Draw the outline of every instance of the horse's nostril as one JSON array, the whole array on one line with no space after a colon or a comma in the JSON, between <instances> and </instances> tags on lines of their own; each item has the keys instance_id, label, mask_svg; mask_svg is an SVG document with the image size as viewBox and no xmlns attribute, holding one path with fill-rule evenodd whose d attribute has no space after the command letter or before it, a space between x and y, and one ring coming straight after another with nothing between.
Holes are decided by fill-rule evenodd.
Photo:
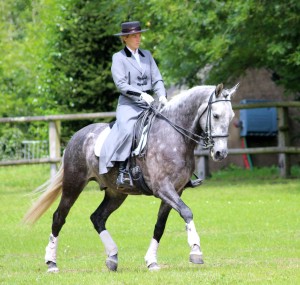
<instances>
[{"instance_id":1,"label":"horse's nostril","mask_svg":"<svg viewBox=\"0 0 300 285\"><path fill-rule=\"evenodd\" d=\"M216 151L215 154L215 158L221 160L219 159L224 159L227 155L227 151L225 150L221 150L223 151Z\"/></svg>"}]
</instances>

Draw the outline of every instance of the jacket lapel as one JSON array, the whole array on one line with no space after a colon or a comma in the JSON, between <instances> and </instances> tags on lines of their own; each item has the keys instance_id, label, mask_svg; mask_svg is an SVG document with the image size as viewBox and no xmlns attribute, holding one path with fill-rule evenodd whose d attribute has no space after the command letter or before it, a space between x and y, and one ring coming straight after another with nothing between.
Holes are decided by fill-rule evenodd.
<instances>
[{"instance_id":1,"label":"jacket lapel","mask_svg":"<svg viewBox=\"0 0 300 285\"><path fill-rule=\"evenodd\" d=\"M143 73L143 69L140 66L135 58L132 54L130 50L125 46L124 50L126 55L126 57L129 63L141 73ZM141 60L141 64L142 66L142 62Z\"/></svg>"},{"instance_id":2,"label":"jacket lapel","mask_svg":"<svg viewBox=\"0 0 300 285\"><path fill-rule=\"evenodd\" d=\"M139 49L138 51L140 56L140 60L142 72L142 75L145 73L147 65L146 62L146 57L143 52Z\"/></svg>"}]
</instances>

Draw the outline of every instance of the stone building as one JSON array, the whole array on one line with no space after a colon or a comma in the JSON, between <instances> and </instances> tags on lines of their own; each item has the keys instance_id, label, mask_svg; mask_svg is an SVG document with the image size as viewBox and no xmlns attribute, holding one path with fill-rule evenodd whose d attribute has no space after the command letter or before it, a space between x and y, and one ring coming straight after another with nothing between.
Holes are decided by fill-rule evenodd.
<instances>
[{"instance_id":1,"label":"stone building","mask_svg":"<svg viewBox=\"0 0 300 285\"><path fill-rule=\"evenodd\" d=\"M238 81L240 84L238 91L232 99L232 103L239 103L243 100L261 100L284 101L292 101L296 99L284 94L284 88L277 85L275 83L272 79L272 73L264 69L249 69ZM220 169L225 168L232 164L241 167L246 167L247 159L251 161L253 166L258 167L278 165L278 154L254 154L247 157L244 155L234 155L230 155L224 160L220 162L215 162L210 159L208 161L208 168L211 173ZM264 147L277 146L277 136L257 136L242 138L240 135L240 128L236 127L240 120L240 110L235 110L235 117L230 125L228 143L228 148L243 148L243 142L247 144L248 147ZM291 140L290 146L300 146L300 110L296 108L289 108L289 132ZM300 154L298 155L291 155L291 165L300 164ZM170 89L167 94L172 95L178 93L178 90ZM230 88L233 86L224 86Z\"/></svg>"},{"instance_id":2,"label":"stone building","mask_svg":"<svg viewBox=\"0 0 300 285\"><path fill-rule=\"evenodd\" d=\"M245 99L249 100L253 99L282 101L294 101L293 97L289 97L284 94L284 88L276 85L272 79L272 74L268 71L264 69L258 70L248 70L245 75L239 80L240 84L238 91L232 100L233 104ZM289 132L291 140L291 146L300 146L300 126L299 122L300 116L300 110L296 108L289 108ZM242 148L242 139L240 135L240 128L234 125L238 125L240 118L240 111L235 109L235 117L230 127L228 143L229 148ZM242 167L245 167L245 163L243 155L229 155L223 162L214 162L209 159L209 171L215 171L224 168L232 164ZM277 165L278 163L278 154L254 154L249 157L251 159L253 166L258 167ZM246 142L248 147L262 147L277 146L277 136L265 137L254 136L252 137L247 137ZM298 155L291 155L291 161L292 165L296 164L300 165L300 154Z\"/></svg>"}]
</instances>

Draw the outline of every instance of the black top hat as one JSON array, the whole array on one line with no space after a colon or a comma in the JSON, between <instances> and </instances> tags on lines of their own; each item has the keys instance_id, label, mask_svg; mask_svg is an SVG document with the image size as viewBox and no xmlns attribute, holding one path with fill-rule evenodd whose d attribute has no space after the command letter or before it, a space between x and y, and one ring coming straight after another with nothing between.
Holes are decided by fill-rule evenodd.
<instances>
[{"instance_id":1,"label":"black top hat","mask_svg":"<svg viewBox=\"0 0 300 285\"><path fill-rule=\"evenodd\" d=\"M141 29L141 26L139 21L134 21L130 22L125 22L121 24L121 33L115 34L113 35L117 36L121 36L133 34L138 33L144 32L148 30L149 29Z\"/></svg>"}]
</instances>

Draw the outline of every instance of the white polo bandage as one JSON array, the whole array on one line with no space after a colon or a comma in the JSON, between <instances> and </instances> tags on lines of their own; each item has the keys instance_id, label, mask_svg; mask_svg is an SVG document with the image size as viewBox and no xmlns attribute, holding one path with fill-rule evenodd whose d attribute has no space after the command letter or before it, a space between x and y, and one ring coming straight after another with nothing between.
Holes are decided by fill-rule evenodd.
<instances>
[{"instance_id":1,"label":"white polo bandage","mask_svg":"<svg viewBox=\"0 0 300 285\"><path fill-rule=\"evenodd\" d=\"M49 238L49 242L46 248L45 260L45 264L46 263L50 261L56 263L56 255L58 244L58 237L54 237L52 233L51 233Z\"/></svg>"},{"instance_id":2,"label":"white polo bandage","mask_svg":"<svg viewBox=\"0 0 300 285\"><path fill-rule=\"evenodd\" d=\"M118 248L116 244L115 243L107 230L103 230L99 235L101 240L104 245L107 256L113 256L117 254L118 252Z\"/></svg>"},{"instance_id":3,"label":"white polo bandage","mask_svg":"<svg viewBox=\"0 0 300 285\"><path fill-rule=\"evenodd\" d=\"M150 245L144 259L145 259L146 265L148 266L152 264L153 263L157 263L157 252L159 244L156 240L152 238Z\"/></svg>"},{"instance_id":4,"label":"white polo bandage","mask_svg":"<svg viewBox=\"0 0 300 285\"><path fill-rule=\"evenodd\" d=\"M188 237L188 243L190 246L191 247L194 245L198 245L200 248L200 238L196 230L195 225L193 221L190 221L192 222L186 224L186 229Z\"/></svg>"}]
</instances>

